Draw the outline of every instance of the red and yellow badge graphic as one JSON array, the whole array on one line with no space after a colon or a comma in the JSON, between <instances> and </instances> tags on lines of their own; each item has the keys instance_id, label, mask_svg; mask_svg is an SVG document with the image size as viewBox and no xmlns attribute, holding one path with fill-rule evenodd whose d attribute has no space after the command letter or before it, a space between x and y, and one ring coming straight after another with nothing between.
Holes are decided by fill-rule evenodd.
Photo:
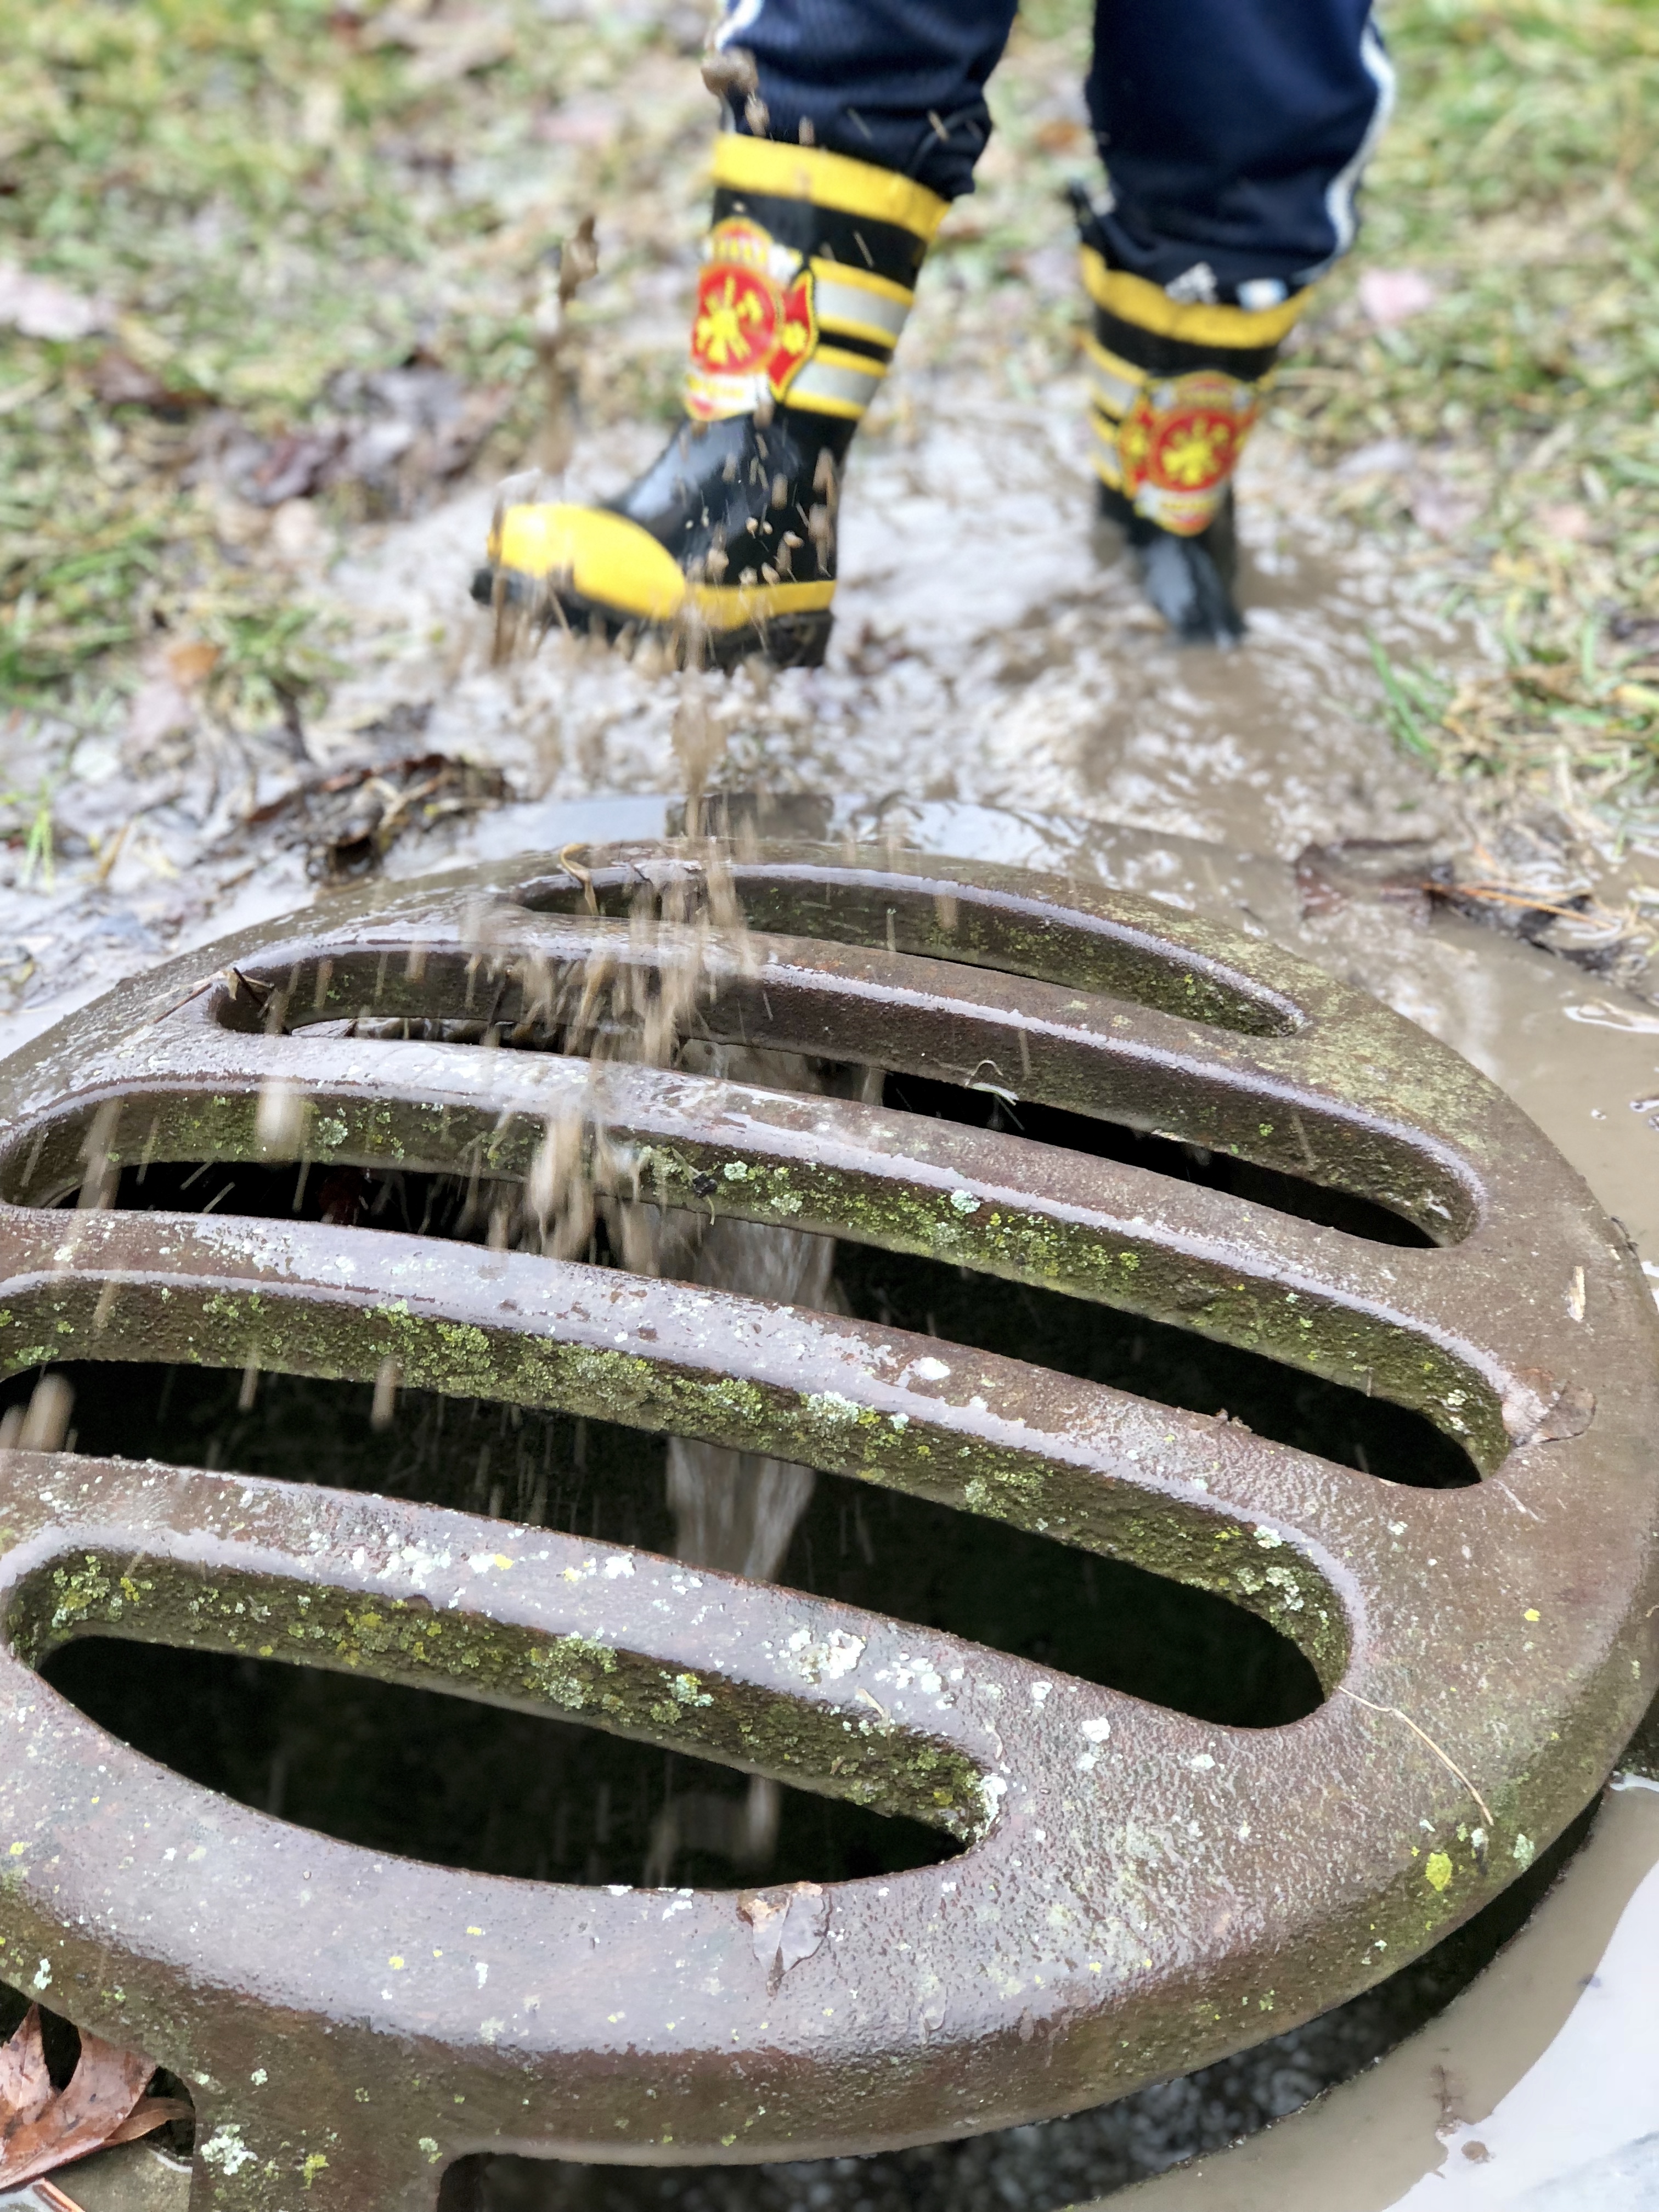
<instances>
[{"instance_id":1,"label":"red and yellow badge graphic","mask_svg":"<svg viewBox=\"0 0 1659 2212\"><path fill-rule=\"evenodd\" d=\"M1260 410L1255 387L1219 372L1200 372L1144 387L1121 425L1117 442L1125 488L1141 510L1176 532L1196 533L1212 520Z\"/></svg>"},{"instance_id":2,"label":"red and yellow badge graphic","mask_svg":"<svg viewBox=\"0 0 1659 2212\"><path fill-rule=\"evenodd\" d=\"M818 340L811 274L799 255L780 245L753 222L732 219L714 227L699 284L687 386L687 409L702 420L749 412L764 389L781 400Z\"/></svg>"}]
</instances>

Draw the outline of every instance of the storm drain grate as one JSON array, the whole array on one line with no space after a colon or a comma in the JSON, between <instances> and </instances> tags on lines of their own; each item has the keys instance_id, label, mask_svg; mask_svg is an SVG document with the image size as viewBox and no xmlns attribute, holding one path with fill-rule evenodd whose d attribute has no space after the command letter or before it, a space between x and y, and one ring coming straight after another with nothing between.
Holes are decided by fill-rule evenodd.
<instances>
[{"instance_id":1,"label":"storm drain grate","mask_svg":"<svg viewBox=\"0 0 1659 2212\"><path fill-rule=\"evenodd\" d=\"M1260 1614L1311 1663L1324 1701L1286 1726L1249 1729L1153 1705L930 1629L615 1545L385 1498L144 1462L13 1449L0 1475L0 1934L70 2018L152 2054L194 2087L199 2204L433 2204L439 2167L479 2149L670 2165L860 2153L1049 2117L1204 2063L1341 2001L1423 1949L1515 1878L1595 1791L1650 1694L1655 1317L1626 1242L1525 1117L1464 1062L1373 1002L1272 947L1141 899L984 866L766 847L712 866L691 846L618 852L336 903L126 985L3 1070L4 1369L125 1359L340 1379L544 1409L767 1455L958 1509L1217 1595ZM40 1682L39 1665L88 1635L297 1662L586 1723L930 1826L962 1856L875 1879L731 1892L538 1886L380 1856L238 1806L125 1749ZM1000 1348L548 1256L335 1222L134 1208L120 1198L141 1169L214 1161L532 1183L554 1128L586 1132L592 1177L632 1200L822 1234L1040 1293L1122 1310L1390 1403L1441 1441L1391 1481L1205 1414L1032 1364ZM673 986L700 1042L878 1072L843 1097L570 1054L624 1002L647 1024ZM1211 1170L1186 1182L1110 1133L1138 1130ZM692 927L714 878L747 931Z\"/></svg>"}]
</instances>

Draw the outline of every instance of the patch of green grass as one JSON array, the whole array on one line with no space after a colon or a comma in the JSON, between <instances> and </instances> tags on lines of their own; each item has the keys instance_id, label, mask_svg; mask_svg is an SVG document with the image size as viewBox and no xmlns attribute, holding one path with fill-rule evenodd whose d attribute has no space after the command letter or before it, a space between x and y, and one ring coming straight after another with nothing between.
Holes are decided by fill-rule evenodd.
<instances>
[{"instance_id":1,"label":"patch of green grass","mask_svg":"<svg viewBox=\"0 0 1659 2212\"><path fill-rule=\"evenodd\" d=\"M1441 554L1425 540L1425 560L1447 568L1457 597L1504 641L1510 666L1498 677L1401 704L1400 671L1382 678L1391 726L1429 736L1443 769L1514 804L1564 790L1610 836L1659 832L1659 9L1643 0L1396 0L1385 26L1401 80L1399 109L1370 174L1361 252L1328 288L1285 375L1279 416L1324 461L1380 439L1406 439L1467 508L1469 520ZM1373 331L1352 301L1358 270L1367 264L1421 270L1437 289L1434 306L1392 331ZM1378 520L1399 520L1396 491L1367 495Z\"/></svg>"},{"instance_id":2,"label":"patch of green grass","mask_svg":"<svg viewBox=\"0 0 1659 2212\"><path fill-rule=\"evenodd\" d=\"M1375 636L1368 636L1369 653L1382 688L1385 712L1390 731L1405 750L1438 766L1441 750L1434 734L1451 699L1451 688L1437 678L1431 669L1394 664Z\"/></svg>"},{"instance_id":3,"label":"patch of green grass","mask_svg":"<svg viewBox=\"0 0 1659 2212\"><path fill-rule=\"evenodd\" d=\"M216 407L267 438L298 428L327 403L334 378L435 356L468 386L497 383L525 392L500 433L502 451L520 450L535 407L532 324L537 264L585 195L627 173L629 149L548 144L537 126L566 101L611 86L664 36L659 27L599 9L592 21L553 21L531 0L500 0L479 36L476 13L303 0L88 0L58 9L0 0L0 184L6 215L4 258L109 306L108 328L72 344L0 332L0 699L47 708L127 665L153 634L179 630L217 640L239 717L254 720L323 668L285 582L237 536L191 466L191 423ZM100 362L112 348L188 404L179 422L98 398ZM686 163L685 196L696 196L696 162Z\"/></svg>"},{"instance_id":4,"label":"patch of green grass","mask_svg":"<svg viewBox=\"0 0 1659 2212\"><path fill-rule=\"evenodd\" d=\"M37 795L32 799L15 791L0 792L0 809L14 817L9 830L0 832L0 840L14 845L21 844L23 856L18 880L24 887L37 880L48 891L55 882L55 846L52 791L48 779L43 778Z\"/></svg>"}]
</instances>

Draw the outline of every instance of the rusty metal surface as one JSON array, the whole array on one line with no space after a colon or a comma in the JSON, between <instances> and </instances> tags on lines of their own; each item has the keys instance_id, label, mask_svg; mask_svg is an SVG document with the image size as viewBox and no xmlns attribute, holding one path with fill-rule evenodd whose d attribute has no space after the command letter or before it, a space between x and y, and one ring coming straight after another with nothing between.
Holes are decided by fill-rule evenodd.
<instances>
[{"instance_id":1,"label":"rusty metal surface","mask_svg":"<svg viewBox=\"0 0 1659 2212\"><path fill-rule=\"evenodd\" d=\"M0 1354L9 1372L58 1359L167 1359L408 1382L683 1432L910 1490L1218 1591L1264 1614L1310 1655L1328 1698L1306 1721L1261 1732L1209 1725L939 1634L613 1547L386 1499L180 1469L15 1450L0 1473L0 1970L98 2033L141 2045L193 2084L201 2116L194 2206L432 2205L441 2165L483 2147L638 2162L799 2157L933 2139L1067 2111L1216 2057L1343 1999L1425 1948L1514 1877L1600 1784L1653 1689L1656 1316L1626 1243L1530 1123L1472 1068L1390 1013L1276 949L1145 901L976 866L798 850L760 853L733 869L756 933L741 942L629 915L641 874L695 871L694 855L640 852L425 884L379 906L349 899L130 983L0 1070ZM969 1846L951 1864L813 1891L595 1891L465 1875L363 1852L228 1802L121 1748L40 1682L34 1664L85 1632L284 1657L592 1723L931 1822ZM524 1176L550 1116L604 1123L600 1170L647 1196L918 1252L1174 1322L1419 1409L1464 1445L1479 1482L1446 1492L1390 1485L1212 1420L1002 1358L855 1322L536 1255L296 1222L46 1206L140 1160L295 1159ZM1174 1134L1391 1206L1437 1237L1431 1249L1382 1245L1133 1167L878 1108L688 1074L451 1042L459 1024L556 1042L607 977L641 994L692 962L703 1036L970 1083ZM306 1103L289 1134L261 1138L259 1102L276 1085ZM306 1037L350 1016L380 1034Z\"/></svg>"}]
</instances>

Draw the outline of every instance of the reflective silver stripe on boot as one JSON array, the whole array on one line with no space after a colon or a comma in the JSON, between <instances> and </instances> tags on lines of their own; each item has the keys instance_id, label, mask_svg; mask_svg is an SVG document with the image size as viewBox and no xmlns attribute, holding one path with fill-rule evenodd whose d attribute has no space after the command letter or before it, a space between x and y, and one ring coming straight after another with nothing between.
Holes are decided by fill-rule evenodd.
<instances>
[{"instance_id":1,"label":"reflective silver stripe on boot","mask_svg":"<svg viewBox=\"0 0 1659 2212\"><path fill-rule=\"evenodd\" d=\"M893 348L902 331L915 295L876 276L846 269L842 264L816 257L811 264L815 283L815 302L820 324L825 332L850 337Z\"/></svg>"},{"instance_id":2,"label":"reflective silver stripe on boot","mask_svg":"<svg viewBox=\"0 0 1659 2212\"><path fill-rule=\"evenodd\" d=\"M819 408L834 412L854 410L861 414L873 398L886 373L886 364L867 356L820 345L792 381L786 398L792 407Z\"/></svg>"}]
</instances>

